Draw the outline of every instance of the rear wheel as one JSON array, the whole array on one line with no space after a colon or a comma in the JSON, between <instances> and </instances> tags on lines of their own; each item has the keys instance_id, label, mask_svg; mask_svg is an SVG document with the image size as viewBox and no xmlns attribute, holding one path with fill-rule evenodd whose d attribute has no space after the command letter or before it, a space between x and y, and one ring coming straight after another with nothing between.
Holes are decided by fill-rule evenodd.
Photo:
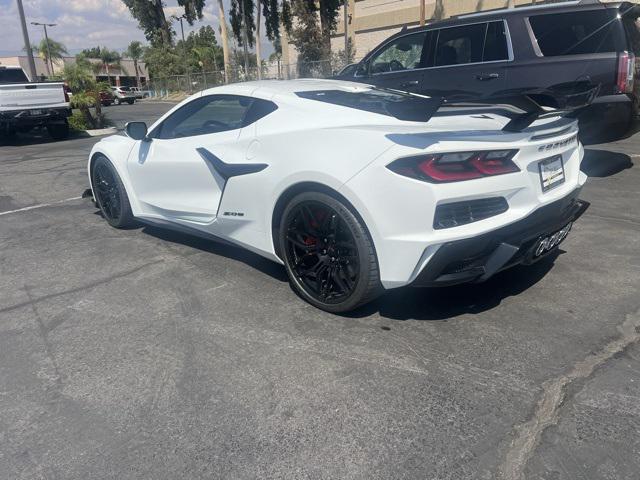
<instances>
[{"instance_id":1,"label":"rear wheel","mask_svg":"<svg viewBox=\"0 0 640 480\"><path fill-rule=\"evenodd\" d=\"M307 192L298 195L291 200L284 210L279 231L280 249L290 281L294 289L307 301L320 309L334 313L347 312L376 298L382 291L379 276L378 264L372 241L362 222L340 201L326 194L318 192Z\"/></svg>"},{"instance_id":2,"label":"rear wheel","mask_svg":"<svg viewBox=\"0 0 640 480\"><path fill-rule=\"evenodd\" d=\"M127 103L130 105L134 104L135 100L136 99L130 99L126 101L128 102Z\"/></svg>"},{"instance_id":3,"label":"rear wheel","mask_svg":"<svg viewBox=\"0 0 640 480\"><path fill-rule=\"evenodd\" d=\"M51 124L46 126L49 135L55 140L62 140L68 138L69 134L69 126L65 119L65 123L55 124Z\"/></svg>"},{"instance_id":4,"label":"rear wheel","mask_svg":"<svg viewBox=\"0 0 640 480\"><path fill-rule=\"evenodd\" d=\"M117 172L109 160L105 156L100 156L95 161L92 171L92 183L95 200L104 217L110 225L116 228L126 228L135 225L135 220L133 216L126 191Z\"/></svg>"}]
</instances>

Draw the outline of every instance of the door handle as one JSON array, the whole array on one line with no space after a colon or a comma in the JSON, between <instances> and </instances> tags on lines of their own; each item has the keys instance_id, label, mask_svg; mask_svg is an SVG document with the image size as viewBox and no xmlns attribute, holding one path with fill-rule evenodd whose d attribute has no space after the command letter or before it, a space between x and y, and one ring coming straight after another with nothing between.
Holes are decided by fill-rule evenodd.
<instances>
[{"instance_id":1,"label":"door handle","mask_svg":"<svg viewBox=\"0 0 640 480\"><path fill-rule=\"evenodd\" d=\"M496 79L498 79L500 75L497 73L490 73L486 74L480 74L476 75L476 79L482 81L486 81Z\"/></svg>"},{"instance_id":2,"label":"door handle","mask_svg":"<svg viewBox=\"0 0 640 480\"><path fill-rule=\"evenodd\" d=\"M414 80L412 81L408 81L400 84L400 88L404 88L412 86L416 86L420 83L419 82L418 80Z\"/></svg>"}]
</instances>

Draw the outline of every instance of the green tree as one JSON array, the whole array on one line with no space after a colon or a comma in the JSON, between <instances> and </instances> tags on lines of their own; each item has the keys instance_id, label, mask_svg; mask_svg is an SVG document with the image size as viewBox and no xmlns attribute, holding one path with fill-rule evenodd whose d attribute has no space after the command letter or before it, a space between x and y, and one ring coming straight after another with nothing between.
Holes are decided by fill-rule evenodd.
<instances>
[{"instance_id":1,"label":"green tree","mask_svg":"<svg viewBox=\"0 0 640 480\"><path fill-rule=\"evenodd\" d=\"M184 47L187 54L187 60L191 70L199 70L204 69L205 71L220 70L224 63L223 52L217 41L214 30L211 26L207 25L202 27L197 31L190 33L186 39ZM181 51L182 44L179 42L177 50Z\"/></svg>"},{"instance_id":2,"label":"green tree","mask_svg":"<svg viewBox=\"0 0 640 480\"><path fill-rule=\"evenodd\" d=\"M90 128L102 128L104 125L104 117L101 110L100 93L109 89L109 85L104 82L96 82L88 62L84 56L80 56L80 61L76 60L76 63L65 65L63 75L66 82L73 94L71 98L71 104L72 108L77 108L81 113L84 119L86 125ZM95 116L91 112L91 107L95 107Z\"/></svg>"},{"instance_id":3,"label":"green tree","mask_svg":"<svg viewBox=\"0 0 640 480\"><path fill-rule=\"evenodd\" d=\"M102 47L98 57L101 61L100 68L100 72L103 68L107 77L107 81L110 85L111 81L110 68L118 68L122 71L121 56L118 52L114 50L110 50L106 47Z\"/></svg>"},{"instance_id":4,"label":"green tree","mask_svg":"<svg viewBox=\"0 0 640 480\"><path fill-rule=\"evenodd\" d=\"M59 60L63 58L63 55L68 54L66 47L61 43L49 38L48 43L46 39L42 39L39 44L32 46L33 52L42 58L46 65L48 76L52 76L54 72L51 71L50 64L53 60Z\"/></svg>"},{"instance_id":5,"label":"green tree","mask_svg":"<svg viewBox=\"0 0 640 480\"><path fill-rule=\"evenodd\" d=\"M174 47L170 45L161 45L157 46L152 46L145 48L143 56L145 63L151 77L155 79L163 78L184 73L184 63Z\"/></svg>"},{"instance_id":6,"label":"green tree","mask_svg":"<svg viewBox=\"0 0 640 480\"><path fill-rule=\"evenodd\" d=\"M129 58L133 60L136 78L136 83L138 87L141 87L140 77L139 70L138 61L142 58L143 54L143 47L140 41L132 41L127 48L125 55Z\"/></svg>"},{"instance_id":7,"label":"green tree","mask_svg":"<svg viewBox=\"0 0 640 480\"><path fill-rule=\"evenodd\" d=\"M123 3L128 7L133 17L138 21L139 27L144 31L146 39L151 42L152 46L157 47L161 45L167 46L172 44L174 32L164 13L164 9L165 3L161 0L123 0ZM206 0L177 0L178 5L184 8L185 19L191 25L197 20L203 17L202 11Z\"/></svg>"},{"instance_id":8,"label":"green tree","mask_svg":"<svg viewBox=\"0 0 640 480\"><path fill-rule=\"evenodd\" d=\"M320 66L325 54L322 41L322 35L315 6L312 2L305 0L295 0L292 6L292 14L296 21L295 26L292 28L290 36L291 41L299 52L298 59L298 75L302 77L318 75Z\"/></svg>"},{"instance_id":9,"label":"green tree","mask_svg":"<svg viewBox=\"0 0 640 480\"><path fill-rule=\"evenodd\" d=\"M83 49L81 53L88 58L99 58L101 49L98 45L97 47L92 47L87 49Z\"/></svg>"}]
</instances>

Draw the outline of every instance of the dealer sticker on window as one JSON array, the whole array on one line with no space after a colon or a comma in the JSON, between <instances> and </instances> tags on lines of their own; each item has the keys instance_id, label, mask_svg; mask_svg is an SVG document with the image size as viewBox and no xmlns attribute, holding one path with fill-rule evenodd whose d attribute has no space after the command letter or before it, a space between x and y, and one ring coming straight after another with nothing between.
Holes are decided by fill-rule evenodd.
<instances>
[{"instance_id":1,"label":"dealer sticker on window","mask_svg":"<svg viewBox=\"0 0 640 480\"><path fill-rule=\"evenodd\" d=\"M539 169L542 191L545 192L561 184L565 181L565 176L563 164L563 160L561 155L557 155L540 161L538 165Z\"/></svg>"}]
</instances>

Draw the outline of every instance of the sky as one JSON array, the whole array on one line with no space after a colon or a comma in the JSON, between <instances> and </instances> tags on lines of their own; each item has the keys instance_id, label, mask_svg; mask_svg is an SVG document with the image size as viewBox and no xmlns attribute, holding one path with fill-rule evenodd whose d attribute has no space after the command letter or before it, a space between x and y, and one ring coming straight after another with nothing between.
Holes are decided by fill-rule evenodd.
<instances>
[{"instance_id":1,"label":"sky","mask_svg":"<svg viewBox=\"0 0 640 480\"><path fill-rule=\"evenodd\" d=\"M42 27L30 25L29 22L56 23L58 26L48 28L49 37L64 44L70 53L75 54L85 48L103 46L122 52L132 40L146 41L142 32L121 0L23 0L31 44L38 43L44 36ZM17 55L24 55L24 47L16 0L0 0L0 56ZM197 29L204 25L212 25L217 35L219 27L217 0L206 0L203 20L197 22L191 27L185 22L185 36L192 30ZM175 0L164 0L166 16L184 13ZM262 41L262 56L267 57L273 50L271 45L264 37ZM229 0L224 0L225 12L229 14ZM179 21L174 24L174 31L180 34Z\"/></svg>"}]
</instances>

